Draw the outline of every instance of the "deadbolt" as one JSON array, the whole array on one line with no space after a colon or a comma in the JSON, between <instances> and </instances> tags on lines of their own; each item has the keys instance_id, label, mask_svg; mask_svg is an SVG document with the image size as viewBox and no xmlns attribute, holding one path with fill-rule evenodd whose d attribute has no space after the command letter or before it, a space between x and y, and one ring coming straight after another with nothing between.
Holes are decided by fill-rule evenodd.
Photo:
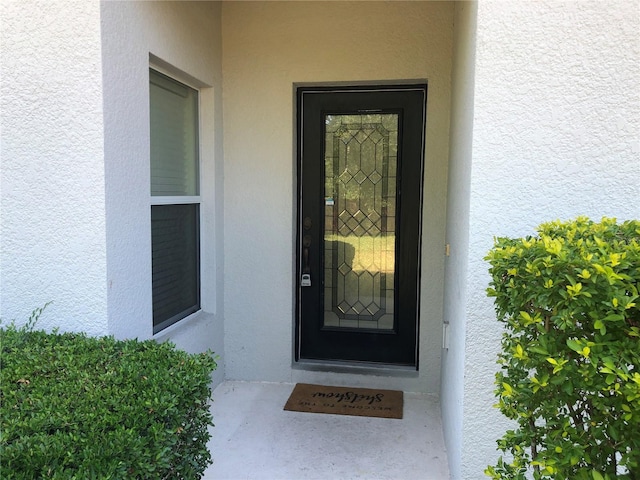
<instances>
[{"instance_id":1,"label":"deadbolt","mask_svg":"<svg viewBox=\"0 0 640 480\"><path fill-rule=\"evenodd\" d=\"M312 226L312 219L308 216L304 218L303 225L305 230L309 230Z\"/></svg>"}]
</instances>

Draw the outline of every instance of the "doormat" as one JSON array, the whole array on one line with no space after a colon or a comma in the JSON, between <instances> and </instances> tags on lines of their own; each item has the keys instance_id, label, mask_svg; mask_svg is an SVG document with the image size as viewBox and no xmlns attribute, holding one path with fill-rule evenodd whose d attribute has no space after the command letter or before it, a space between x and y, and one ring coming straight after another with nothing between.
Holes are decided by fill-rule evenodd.
<instances>
[{"instance_id":1,"label":"doormat","mask_svg":"<svg viewBox=\"0 0 640 480\"><path fill-rule=\"evenodd\" d=\"M321 413L403 419L403 391L355 388L316 385L297 383L285 405L284 410L317 413Z\"/></svg>"}]
</instances>

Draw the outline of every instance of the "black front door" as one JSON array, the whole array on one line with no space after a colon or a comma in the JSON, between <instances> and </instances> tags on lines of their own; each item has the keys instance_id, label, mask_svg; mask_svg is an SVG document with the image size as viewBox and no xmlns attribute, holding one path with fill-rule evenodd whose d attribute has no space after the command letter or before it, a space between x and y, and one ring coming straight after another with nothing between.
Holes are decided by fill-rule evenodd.
<instances>
[{"instance_id":1,"label":"black front door","mask_svg":"<svg viewBox=\"0 0 640 480\"><path fill-rule=\"evenodd\" d=\"M418 354L417 348L422 188L426 98L426 85L397 85L379 87L299 88L297 94L298 120L298 169L296 359L340 360L417 366Z\"/></svg>"}]
</instances>

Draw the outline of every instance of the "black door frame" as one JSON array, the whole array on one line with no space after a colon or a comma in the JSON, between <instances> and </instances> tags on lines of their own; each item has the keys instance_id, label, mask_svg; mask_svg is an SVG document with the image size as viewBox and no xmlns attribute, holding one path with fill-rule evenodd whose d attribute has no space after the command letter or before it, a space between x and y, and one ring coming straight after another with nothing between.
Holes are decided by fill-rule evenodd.
<instances>
[{"instance_id":1,"label":"black door frame","mask_svg":"<svg viewBox=\"0 0 640 480\"><path fill-rule=\"evenodd\" d=\"M297 178L296 257L295 360L331 360L402 365L418 368L419 302L424 155L427 84L394 85L362 85L350 87L299 87L296 92L297 108ZM342 114L369 113L400 113L400 134L402 139L398 146L400 163L398 197L403 196L397 205L418 205L418 211L400 213L396 228L397 238L408 239L405 245L396 244L396 264L404 274L395 276L396 301L394 312L400 326L391 331L371 332L326 329L315 323L312 327L302 322L303 303L323 308L323 288L300 286L303 269L304 236L308 234L317 239L324 238L322 232L324 215L320 213L320 206L311 225L303 226L305 195L318 199L324 198L324 167L323 152L316 163L303 160L324 151L324 133L322 121L325 113ZM322 247L315 245L308 254L311 264L322 265ZM364 341L371 353L365 354L353 345ZM316 271L311 282L322 282L321 275ZM321 345L309 336L322 337ZM314 133L303 137L311 125Z\"/></svg>"}]
</instances>

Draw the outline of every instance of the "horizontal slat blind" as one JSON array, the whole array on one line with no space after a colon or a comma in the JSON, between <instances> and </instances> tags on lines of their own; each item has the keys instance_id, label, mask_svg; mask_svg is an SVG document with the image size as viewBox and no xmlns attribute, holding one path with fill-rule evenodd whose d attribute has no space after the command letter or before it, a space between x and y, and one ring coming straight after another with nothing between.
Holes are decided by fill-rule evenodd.
<instances>
[{"instance_id":1,"label":"horizontal slat blind","mask_svg":"<svg viewBox=\"0 0 640 480\"><path fill-rule=\"evenodd\" d=\"M199 204L184 204L182 205L154 205L151 208L152 242L153 323L155 332L200 309L199 286Z\"/></svg>"},{"instance_id":2,"label":"horizontal slat blind","mask_svg":"<svg viewBox=\"0 0 640 480\"><path fill-rule=\"evenodd\" d=\"M198 92L155 71L150 69L151 184L151 196L178 196L199 194L198 181Z\"/></svg>"}]
</instances>

